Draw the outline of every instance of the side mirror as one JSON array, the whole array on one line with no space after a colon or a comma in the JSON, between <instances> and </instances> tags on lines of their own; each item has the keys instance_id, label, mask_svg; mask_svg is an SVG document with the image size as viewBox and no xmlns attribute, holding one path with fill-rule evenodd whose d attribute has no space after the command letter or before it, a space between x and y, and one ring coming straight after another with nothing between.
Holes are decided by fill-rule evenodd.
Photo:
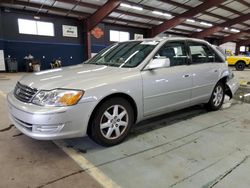
<instances>
[{"instance_id":1,"label":"side mirror","mask_svg":"<svg viewBox=\"0 0 250 188\"><path fill-rule=\"evenodd\" d=\"M170 59L168 58L159 58L155 59L152 59L146 67L145 69L147 70L151 70L161 68L170 67Z\"/></svg>"}]
</instances>

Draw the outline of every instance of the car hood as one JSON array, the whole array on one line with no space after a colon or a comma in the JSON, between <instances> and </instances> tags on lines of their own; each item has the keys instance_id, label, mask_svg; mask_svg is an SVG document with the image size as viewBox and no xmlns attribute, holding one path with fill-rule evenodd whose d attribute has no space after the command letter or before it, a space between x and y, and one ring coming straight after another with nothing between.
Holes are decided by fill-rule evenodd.
<instances>
[{"instance_id":1,"label":"car hood","mask_svg":"<svg viewBox=\"0 0 250 188\"><path fill-rule=\"evenodd\" d=\"M33 88L42 89L48 90L57 88L80 89L84 89L87 87L91 87L105 83L106 84L115 80L120 79L124 75L131 74L132 69L126 68L121 68L102 65L81 64L79 65L71 66L57 69L53 69L45 71L35 73L31 75L27 75L20 80L20 83L28 86Z\"/></svg>"}]
</instances>

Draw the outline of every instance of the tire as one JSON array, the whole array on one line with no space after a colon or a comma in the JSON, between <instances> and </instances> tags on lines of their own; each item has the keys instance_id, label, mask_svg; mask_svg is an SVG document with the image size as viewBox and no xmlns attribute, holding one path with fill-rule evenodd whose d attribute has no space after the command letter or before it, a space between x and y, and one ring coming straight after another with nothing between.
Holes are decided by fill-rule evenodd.
<instances>
[{"instance_id":1,"label":"tire","mask_svg":"<svg viewBox=\"0 0 250 188\"><path fill-rule=\"evenodd\" d=\"M103 146L111 146L116 145L120 143L125 139L128 134L130 129L133 124L134 120L134 112L132 107L130 103L126 100L124 98L116 97L117 98L112 98L106 101L102 104L99 107L96 111L93 117L91 124L91 138L97 143Z\"/></svg>"},{"instance_id":2,"label":"tire","mask_svg":"<svg viewBox=\"0 0 250 188\"><path fill-rule=\"evenodd\" d=\"M236 63L235 67L237 71L243 71L245 69L246 65L243 61L240 61Z\"/></svg>"},{"instance_id":3,"label":"tire","mask_svg":"<svg viewBox=\"0 0 250 188\"><path fill-rule=\"evenodd\" d=\"M224 101L225 93L225 87L223 83L222 82L218 82L214 88L214 89L211 96L209 101L206 106L208 110L215 111L220 109Z\"/></svg>"}]
</instances>

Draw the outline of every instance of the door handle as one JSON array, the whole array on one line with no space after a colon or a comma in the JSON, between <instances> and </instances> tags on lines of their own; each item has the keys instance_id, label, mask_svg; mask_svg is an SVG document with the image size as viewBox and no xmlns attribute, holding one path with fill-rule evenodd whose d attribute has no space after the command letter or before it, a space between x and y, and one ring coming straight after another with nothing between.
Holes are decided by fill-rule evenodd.
<instances>
[{"instance_id":1,"label":"door handle","mask_svg":"<svg viewBox=\"0 0 250 188\"><path fill-rule=\"evenodd\" d=\"M218 72L218 70L214 70L214 72Z\"/></svg>"},{"instance_id":2,"label":"door handle","mask_svg":"<svg viewBox=\"0 0 250 188\"><path fill-rule=\"evenodd\" d=\"M183 78L187 78L191 76L190 74L185 74L187 75L183 75Z\"/></svg>"}]
</instances>

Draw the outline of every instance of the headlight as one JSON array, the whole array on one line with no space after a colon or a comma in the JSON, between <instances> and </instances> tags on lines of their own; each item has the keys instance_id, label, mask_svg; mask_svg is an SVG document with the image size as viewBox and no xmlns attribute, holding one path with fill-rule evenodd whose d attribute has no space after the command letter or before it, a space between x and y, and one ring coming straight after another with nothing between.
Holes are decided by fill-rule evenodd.
<instances>
[{"instance_id":1,"label":"headlight","mask_svg":"<svg viewBox=\"0 0 250 188\"><path fill-rule=\"evenodd\" d=\"M33 97L32 103L40 106L57 106L55 107L68 106L75 105L80 99L83 96L84 92L85 91L77 90L72 90L60 89L56 89L54 90L47 91L43 90L39 91L34 98Z\"/></svg>"}]
</instances>

